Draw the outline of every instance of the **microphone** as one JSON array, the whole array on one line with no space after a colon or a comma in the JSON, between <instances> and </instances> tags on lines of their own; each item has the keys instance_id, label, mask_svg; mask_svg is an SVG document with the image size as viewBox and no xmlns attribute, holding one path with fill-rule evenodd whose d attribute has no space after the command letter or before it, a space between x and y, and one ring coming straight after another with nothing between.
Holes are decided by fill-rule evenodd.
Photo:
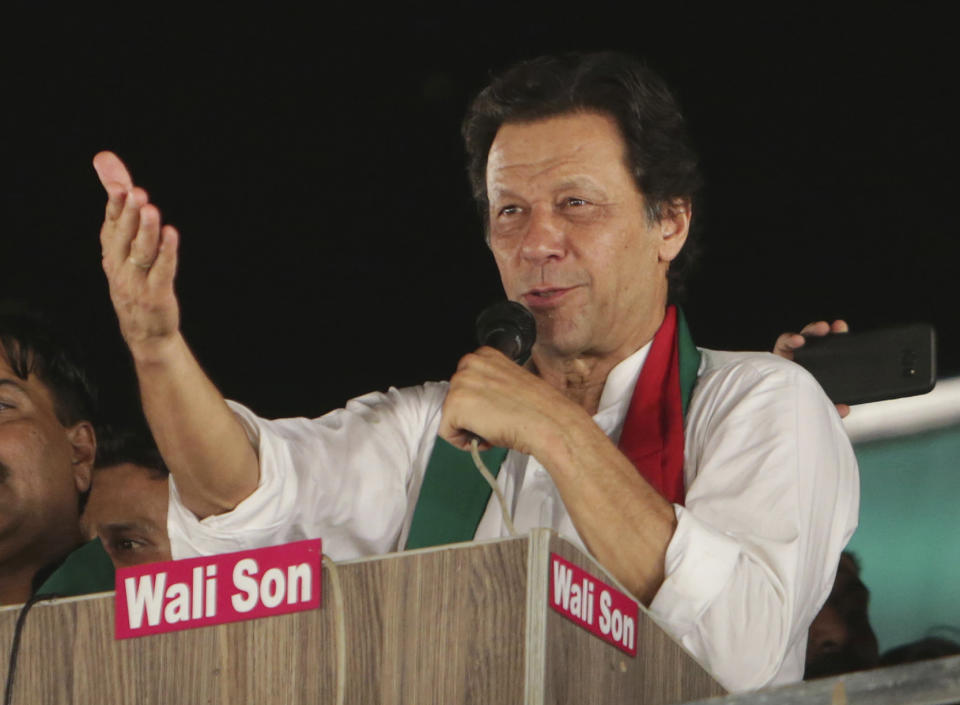
<instances>
[{"instance_id":1,"label":"microphone","mask_svg":"<svg viewBox=\"0 0 960 705\"><path fill-rule=\"evenodd\" d=\"M512 301L503 301L491 305L481 312L476 321L476 332L478 343L482 346L489 346L498 350L517 363L523 363L529 355L536 338L536 325L534 317L524 306Z\"/></svg>"}]
</instances>

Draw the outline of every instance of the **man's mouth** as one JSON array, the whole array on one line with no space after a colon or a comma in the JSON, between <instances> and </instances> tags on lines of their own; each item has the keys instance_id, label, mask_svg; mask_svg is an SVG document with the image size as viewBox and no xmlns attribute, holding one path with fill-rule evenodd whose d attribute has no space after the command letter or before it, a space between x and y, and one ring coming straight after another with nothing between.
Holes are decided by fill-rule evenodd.
<instances>
[{"instance_id":1,"label":"man's mouth","mask_svg":"<svg viewBox=\"0 0 960 705\"><path fill-rule=\"evenodd\" d=\"M553 304L559 301L569 292L578 287L574 286L564 287L546 286L544 287L537 287L526 292L522 296L524 303L531 307L543 306Z\"/></svg>"}]
</instances>

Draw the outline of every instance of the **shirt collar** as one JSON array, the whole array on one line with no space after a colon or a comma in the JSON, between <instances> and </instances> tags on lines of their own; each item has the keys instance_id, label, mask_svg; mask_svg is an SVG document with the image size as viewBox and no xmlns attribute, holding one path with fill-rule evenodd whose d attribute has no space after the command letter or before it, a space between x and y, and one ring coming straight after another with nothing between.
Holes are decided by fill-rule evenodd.
<instances>
[{"instance_id":1,"label":"shirt collar","mask_svg":"<svg viewBox=\"0 0 960 705\"><path fill-rule=\"evenodd\" d=\"M612 413L619 418L625 416L628 407L635 387L652 342L651 341L620 362L610 371L604 385L598 409L597 415Z\"/></svg>"}]
</instances>

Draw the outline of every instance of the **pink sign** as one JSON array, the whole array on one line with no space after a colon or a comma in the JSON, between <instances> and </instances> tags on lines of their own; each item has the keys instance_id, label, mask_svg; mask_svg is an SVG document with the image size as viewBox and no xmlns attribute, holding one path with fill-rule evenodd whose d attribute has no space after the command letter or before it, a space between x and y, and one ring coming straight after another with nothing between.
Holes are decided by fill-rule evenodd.
<instances>
[{"instance_id":1,"label":"pink sign","mask_svg":"<svg viewBox=\"0 0 960 705\"><path fill-rule=\"evenodd\" d=\"M320 607L322 543L320 539L294 542L278 546L218 555L136 566L116 570L115 638L123 639L314 609Z\"/></svg>"},{"instance_id":2,"label":"pink sign","mask_svg":"<svg viewBox=\"0 0 960 705\"><path fill-rule=\"evenodd\" d=\"M554 553L551 553L551 567L550 605L558 612L598 637L632 656L637 654L636 639L639 608L635 600Z\"/></svg>"}]
</instances>

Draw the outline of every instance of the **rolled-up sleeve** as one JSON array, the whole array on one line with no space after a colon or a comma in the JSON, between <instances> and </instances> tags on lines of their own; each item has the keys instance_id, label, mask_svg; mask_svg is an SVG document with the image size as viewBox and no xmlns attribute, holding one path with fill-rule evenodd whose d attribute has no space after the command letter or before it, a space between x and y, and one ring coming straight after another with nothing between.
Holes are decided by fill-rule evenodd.
<instances>
[{"instance_id":1,"label":"rolled-up sleeve","mask_svg":"<svg viewBox=\"0 0 960 705\"><path fill-rule=\"evenodd\" d=\"M349 401L345 407L316 419L299 418L264 420L240 404L228 401L259 457L260 473L258 488L230 512L199 520L180 500L175 481L171 481L168 525L174 558L214 554L311 538L323 538L325 552L337 561L396 550L397 540L408 513L411 492L418 489L428 451L422 446L433 439L428 430L437 426L446 387L443 383L365 395Z\"/></svg>"},{"instance_id":2,"label":"rolled-up sleeve","mask_svg":"<svg viewBox=\"0 0 960 705\"><path fill-rule=\"evenodd\" d=\"M768 355L743 356L709 352L711 367L699 379L686 424L685 463L687 490L684 506L676 506L677 528L666 553L664 582L650 606L654 617L703 663L727 689L738 691L801 679L808 626L830 592L840 553L857 526L859 484L855 458L836 411L812 377L800 367Z\"/></svg>"}]
</instances>

